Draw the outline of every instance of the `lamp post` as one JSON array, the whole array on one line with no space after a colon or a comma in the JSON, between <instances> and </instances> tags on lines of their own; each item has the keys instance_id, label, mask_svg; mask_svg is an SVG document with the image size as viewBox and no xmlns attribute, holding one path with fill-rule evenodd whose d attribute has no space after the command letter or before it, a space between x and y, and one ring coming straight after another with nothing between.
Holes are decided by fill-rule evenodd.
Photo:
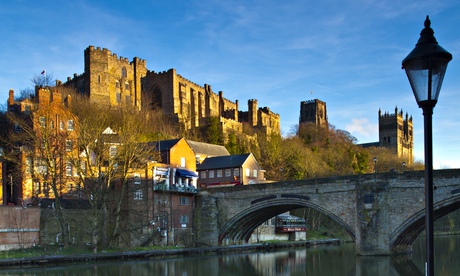
<instances>
[{"instance_id":1,"label":"lamp post","mask_svg":"<svg viewBox=\"0 0 460 276\"><path fill-rule=\"evenodd\" d=\"M424 25L424 29L420 32L420 37L415 47L402 62L402 68L405 70L418 105L422 109L424 118L424 139L425 161L425 220L426 242L426 260L425 267L426 275L434 275L434 259L433 236L433 175L432 144L432 118L433 110L436 104L448 62L452 59L452 55L439 45L434 36L434 31L430 28L431 23L427 15Z\"/></svg>"}]
</instances>

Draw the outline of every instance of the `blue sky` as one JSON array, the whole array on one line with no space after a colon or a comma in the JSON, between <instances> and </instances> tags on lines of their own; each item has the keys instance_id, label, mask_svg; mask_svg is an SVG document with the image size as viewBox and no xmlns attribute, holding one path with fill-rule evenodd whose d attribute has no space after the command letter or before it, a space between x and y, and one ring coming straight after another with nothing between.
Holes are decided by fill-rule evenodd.
<instances>
[{"instance_id":1,"label":"blue sky","mask_svg":"<svg viewBox=\"0 0 460 276\"><path fill-rule=\"evenodd\" d=\"M163 71L173 68L184 77L200 85L210 84L215 92L222 91L227 99L240 101L240 109L247 110L247 99L258 99L259 107L267 106L281 116L282 133L287 135L298 122L301 101L317 98L326 102L329 122L339 129L347 130L361 143L378 141L378 110L394 113L395 106L413 116L415 140L414 153L417 160L423 160L423 115L417 105L404 72L401 68L401 60L415 47L426 16L429 15L439 44L452 53L453 59L448 67L438 103L433 114L433 143L435 168L460 168L460 162L460 93L460 2L456 0L409 0L405 1L365 0L320 1L300 0L279 1L271 0L258 1L252 0L148 1L48 0L36 1L0 1L1 31L0 72L0 103L5 105L9 89L20 90L31 87L31 79L45 69L56 78L64 81L75 73L80 74L84 71L84 49L90 45L105 48L130 60L136 57L146 60L148 70Z\"/></svg>"}]
</instances>

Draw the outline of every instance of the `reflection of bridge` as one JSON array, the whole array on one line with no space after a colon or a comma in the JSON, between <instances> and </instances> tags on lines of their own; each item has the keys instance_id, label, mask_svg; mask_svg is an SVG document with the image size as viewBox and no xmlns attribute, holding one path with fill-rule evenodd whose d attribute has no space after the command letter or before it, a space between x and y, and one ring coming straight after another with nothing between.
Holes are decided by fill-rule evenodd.
<instances>
[{"instance_id":1,"label":"reflection of bridge","mask_svg":"<svg viewBox=\"0 0 460 276\"><path fill-rule=\"evenodd\" d=\"M270 184L249 185L226 188L215 188L204 190L197 195L195 218L196 239L199 244L218 245L238 244L247 242L251 234L260 224L277 215L290 210L305 207L313 208L330 217L344 227L356 243L357 255L387 255L411 251L411 243L424 229L424 171L416 172L391 173L345 176L295 181L287 181ZM438 218L460 208L460 170L434 170L434 219Z\"/></svg>"}]
</instances>

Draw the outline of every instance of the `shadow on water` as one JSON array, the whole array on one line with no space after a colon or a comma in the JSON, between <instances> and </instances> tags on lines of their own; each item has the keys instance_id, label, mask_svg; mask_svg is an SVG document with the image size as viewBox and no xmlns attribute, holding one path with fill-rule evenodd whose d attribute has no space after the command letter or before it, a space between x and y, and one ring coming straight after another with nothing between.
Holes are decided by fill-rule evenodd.
<instances>
[{"instance_id":1,"label":"shadow on water","mask_svg":"<svg viewBox=\"0 0 460 276\"><path fill-rule=\"evenodd\" d=\"M249 275L260 276L291 275L357 275L361 276L368 275L374 276L383 275L424 275L423 241L415 241L413 254L393 257L356 256L354 244L333 245L302 248L280 251L222 255L204 255L176 258L155 259L124 262L98 263L91 263L54 267L46 267L23 269L0 270L0 275L137 275L185 275L189 276L200 275L236 276ZM460 236L442 238L436 238L435 265L436 275L456 275L460 268L458 260L459 256Z\"/></svg>"}]
</instances>

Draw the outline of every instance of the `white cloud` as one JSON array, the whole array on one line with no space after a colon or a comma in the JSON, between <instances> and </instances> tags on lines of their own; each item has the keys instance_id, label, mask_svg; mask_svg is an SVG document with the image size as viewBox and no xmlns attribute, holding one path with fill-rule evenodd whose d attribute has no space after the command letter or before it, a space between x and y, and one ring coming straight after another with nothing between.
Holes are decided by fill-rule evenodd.
<instances>
[{"instance_id":1,"label":"white cloud","mask_svg":"<svg viewBox=\"0 0 460 276\"><path fill-rule=\"evenodd\" d=\"M371 138L377 136L378 138L378 125L374 123L368 122L370 121L366 118L358 119L360 118L352 118L352 123L345 126L345 130L349 132L359 140L359 143L366 142L378 142L376 141L367 141Z\"/></svg>"}]
</instances>

